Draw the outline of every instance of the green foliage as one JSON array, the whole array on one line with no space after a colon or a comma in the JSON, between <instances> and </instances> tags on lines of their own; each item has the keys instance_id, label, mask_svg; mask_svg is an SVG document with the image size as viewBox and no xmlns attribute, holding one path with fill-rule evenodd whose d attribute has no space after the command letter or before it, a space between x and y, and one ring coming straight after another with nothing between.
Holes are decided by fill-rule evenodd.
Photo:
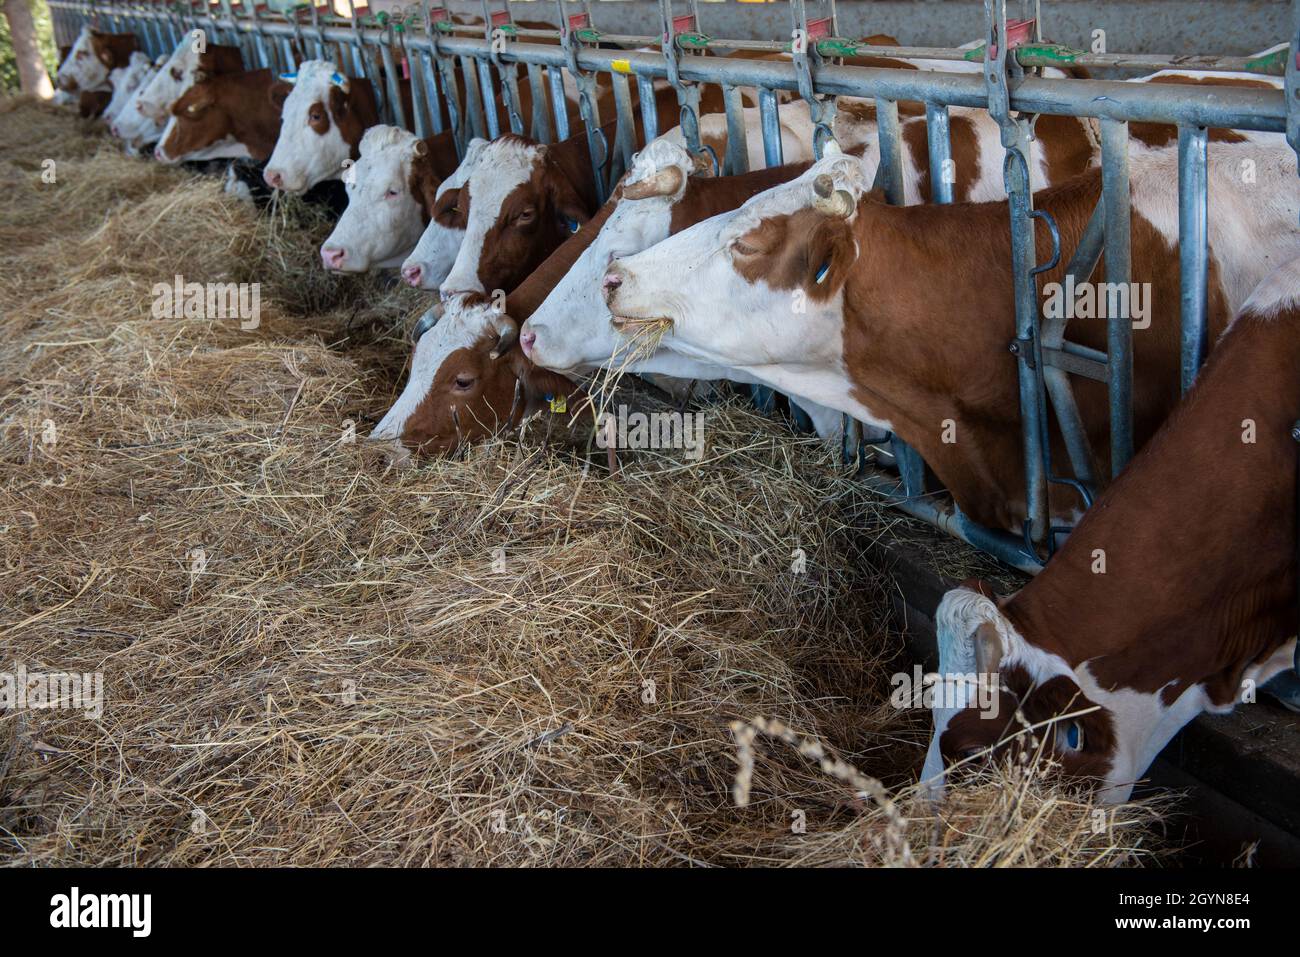
<instances>
[{"instance_id":1,"label":"green foliage","mask_svg":"<svg viewBox=\"0 0 1300 957\"><path fill-rule=\"evenodd\" d=\"M0 10L5 3L30 2L42 56L52 80L58 65L57 49L54 42L50 12L44 0L0 0ZM13 52L7 17L0 15L0 93L17 93L20 87L18 71Z\"/></svg>"}]
</instances>

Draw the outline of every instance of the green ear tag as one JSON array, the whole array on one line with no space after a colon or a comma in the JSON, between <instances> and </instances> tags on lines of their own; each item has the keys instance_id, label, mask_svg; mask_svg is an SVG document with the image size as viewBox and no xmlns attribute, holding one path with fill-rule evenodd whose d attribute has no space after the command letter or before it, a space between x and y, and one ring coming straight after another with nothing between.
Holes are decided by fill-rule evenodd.
<instances>
[{"instance_id":1,"label":"green ear tag","mask_svg":"<svg viewBox=\"0 0 1300 957\"><path fill-rule=\"evenodd\" d=\"M567 397L564 395L559 395L549 399L550 411L553 413L565 413L567 410Z\"/></svg>"}]
</instances>

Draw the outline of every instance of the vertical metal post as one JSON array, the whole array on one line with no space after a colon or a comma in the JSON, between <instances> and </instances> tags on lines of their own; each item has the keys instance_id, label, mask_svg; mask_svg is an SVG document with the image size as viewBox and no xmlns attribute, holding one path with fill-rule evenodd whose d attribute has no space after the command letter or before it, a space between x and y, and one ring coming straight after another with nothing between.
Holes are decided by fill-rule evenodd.
<instances>
[{"instance_id":1,"label":"vertical metal post","mask_svg":"<svg viewBox=\"0 0 1300 957\"><path fill-rule=\"evenodd\" d=\"M1181 322L1181 387L1185 393L1191 386L1208 350L1207 301L1208 277L1208 216L1207 131L1204 127L1189 127L1180 125L1178 135L1179 171L1179 235Z\"/></svg>"},{"instance_id":2,"label":"vertical metal post","mask_svg":"<svg viewBox=\"0 0 1300 957\"><path fill-rule=\"evenodd\" d=\"M648 143L659 136L658 127L657 106L652 78L638 75L637 79L639 106L641 112L645 142Z\"/></svg>"},{"instance_id":3,"label":"vertical metal post","mask_svg":"<svg viewBox=\"0 0 1300 957\"><path fill-rule=\"evenodd\" d=\"M722 87L728 137L725 160L722 165L722 172L727 175L736 175L748 172L748 151L747 134L740 88L725 84Z\"/></svg>"},{"instance_id":4,"label":"vertical metal post","mask_svg":"<svg viewBox=\"0 0 1300 957\"><path fill-rule=\"evenodd\" d=\"M474 59L478 74L479 81L486 117L488 139L494 139L500 135L499 117L493 92L493 85L490 72L490 65L487 60ZM463 64L466 58L462 58Z\"/></svg>"},{"instance_id":5,"label":"vertical metal post","mask_svg":"<svg viewBox=\"0 0 1300 957\"><path fill-rule=\"evenodd\" d=\"M564 67L548 66L546 72L551 91L551 97L556 130L556 141L562 141L568 139L571 134L568 115L568 103L563 80L564 76Z\"/></svg>"},{"instance_id":6,"label":"vertical metal post","mask_svg":"<svg viewBox=\"0 0 1300 957\"><path fill-rule=\"evenodd\" d=\"M759 93L760 118L763 137L765 165L769 168L783 166L783 146L776 93L767 88L760 88Z\"/></svg>"},{"instance_id":7,"label":"vertical metal post","mask_svg":"<svg viewBox=\"0 0 1300 957\"><path fill-rule=\"evenodd\" d=\"M926 110L927 140L932 202L936 204L951 204L954 200L954 172L952 164L949 114L947 105L927 101Z\"/></svg>"},{"instance_id":8,"label":"vertical metal post","mask_svg":"<svg viewBox=\"0 0 1300 957\"><path fill-rule=\"evenodd\" d=\"M1131 274L1128 122L1102 118L1101 123L1104 251L1106 279L1111 288L1128 288ZM1131 458L1134 450L1132 400L1133 375L1132 338L1132 318L1130 314L1110 315L1107 309L1107 377L1110 419L1111 475L1118 475Z\"/></svg>"}]
</instances>

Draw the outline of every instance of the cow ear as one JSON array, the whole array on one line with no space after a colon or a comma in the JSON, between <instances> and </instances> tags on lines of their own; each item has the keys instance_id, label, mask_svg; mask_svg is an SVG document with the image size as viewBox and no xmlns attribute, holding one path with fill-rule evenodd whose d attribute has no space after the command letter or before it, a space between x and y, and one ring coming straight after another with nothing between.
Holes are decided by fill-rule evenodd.
<instances>
[{"instance_id":1,"label":"cow ear","mask_svg":"<svg viewBox=\"0 0 1300 957\"><path fill-rule=\"evenodd\" d=\"M277 110L282 110L287 97L294 87L291 84L282 80L277 80L269 87L268 96L271 103Z\"/></svg>"},{"instance_id":2,"label":"cow ear","mask_svg":"<svg viewBox=\"0 0 1300 957\"><path fill-rule=\"evenodd\" d=\"M815 298L820 299L828 297L844 283L857 257L857 244L848 222L842 218L819 217L808 240L807 264L810 271L804 278L807 291Z\"/></svg>"},{"instance_id":3,"label":"cow ear","mask_svg":"<svg viewBox=\"0 0 1300 957\"><path fill-rule=\"evenodd\" d=\"M585 224L590 217L585 204L566 176L557 168L552 169L553 174L547 178L549 199L553 210L563 223Z\"/></svg>"},{"instance_id":4,"label":"cow ear","mask_svg":"<svg viewBox=\"0 0 1300 957\"><path fill-rule=\"evenodd\" d=\"M184 115L196 116L211 106L214 101L210 93L205 90L200 90L190 102L178 101L174 110L177 116L182 115L182 105Z\"/></svg>"},{"instance_id":5,"label":"cow ear","mask_svg":"<svg viewBox=\"0 0 1300 957\"><path fill-rule=\"evenodd\" d=\"M984 621L978 625L972 637L975 656L976 672L981 675L990 675L998 672L1004 652L1001 637L996 626L992 622Z\"/></svg>"},{"instance_id":6,"label":"cow ear","mask_svg":"<svg viewBox=\"0 0 1300 957\"><path fill-rule=\"evenodd\" d=\"M113 55L110 49L105 48L98 51L97 55L99 60L106 66L111 67L113 66Z\"/></svg>"}]
</instances>

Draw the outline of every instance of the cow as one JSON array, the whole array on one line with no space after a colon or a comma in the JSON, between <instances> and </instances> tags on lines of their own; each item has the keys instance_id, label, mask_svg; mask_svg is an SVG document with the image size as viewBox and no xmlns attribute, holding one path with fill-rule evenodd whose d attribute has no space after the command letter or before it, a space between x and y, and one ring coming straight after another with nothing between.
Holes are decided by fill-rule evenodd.
<instances>
[{"instance_id":1,"label":"cow","mask_svg":"<svg viewBox=\"0 0 1300 957\"><path fill-rule=\"evenodd\" d=\"M468 144L465 158L451 177L443 180L435 166L435 156L427 141L396 127L382 125L369 128L361 138L359 159L344 178L348 199L347 207L320 249L326 270L348 272L399 266L412 252L430 220L437 220L449 230L463 230L463 218L455 206L455 190L477 163L486 141L475 139ZM451 191L451 199L442 200Z\"/></svg>"},{"instance_id":2,"label":"cow","mask_svg":"<svg viewBox=\"0 0 1300 957\"><path fill-rule=\"evenodd\" d=\"M1121 802L1180 727L1202 712L1225 713L1250 689L1286 674L1296 660L1297 442L1293 430L1300 414L1294 376L1300 365L1300 259L1278 266L1256 289L1216 346L1182 405L1093 506L1046 568L1019 592L999 601L983 583L970 582L945 594L936 613L941 681L933 702L934 729L922 777L937 790L947 764L974 762L995 753L1043 750L1067 773L1098 786L1103 802Z\"/></svg>"},{"instance_id":3,"label":"cow","mask_svg":"<svg viewBox=\"0 0 1300 957\"><path fill-rule=\"evenodd\" d=\"M895 433L919 451L965 514L986 526L1020 533L1026 516L1024 478L1017 363L1008 350L1016 335L1007 203L891 207L869 189L861 161L832 149L799 178L610 265L601 285L616 328L635 331L650 323L666 330L661 345L691 358L762 376L776 387ZM1179 327L1177 154L1168 148L1132 157L1132 285L1107 297L1144 323L1134 334L1133 436L1139 445L1152 434L1179 398ZM1300 245L1300 189L1294 153L1246 144L1218 143L1209 161L1209 329L1216 335L1270 266L1294 256ZM1100 172L1094 169L1036 196L1035 205L1055 218L1065 250L1075 247L1101 194ZM1078 377L1073 385L1082 420L1103 475L1109 475L1108 399L1103 383ZM1075 320L1069 330L1073 342L1104 351L1106 322ZM1049 502L1053 522L1069 522L1081 505L1071 489L1054 485ZM1039 299L1061 302L1064 262L1040 277ZM1256 182L1243 184L1240 170L1247 159L1256 166ZM1059 436L1052 434L1054 461L1068 460ZM1047 226L1038 223L1038 250L1050 248Z\"/></svg>"},{"instance_id":4,"label":"cow","mask_svg":"<svg viewBox=\"0 0 1300 957\"><path fill-rule=\"evenodd\" d=\"M126 105L147 80L153 68L152 62L146 54L137 51L132 53L127 66L114 68L110 75L110 83L112 90L110 102L103 112L102 117L109 125L112 132L114 122Z\"/></svg>"},{"instance_id":5,"label":"cow","mask_svg":"<svg viewBox=\"0 0 1300 957\"><path fill-rule=\"evenodd\" d=\"M571 430L585 415L590 403L581 387L566 378L532 364L516 346L518 324L489 298L471 293L436 305L427 318L446 312L415 344L410 375L402 393L374 430L369 439L390 444L401 462L413 451L422 454L445 454L539 413L552 417L552 425Z\"/></svg>"},{"instance_id":6,"label":"cow","mask_svg":"<svg viewBox=\"0 0 1300 957\"><path fill-rule=\"evenodd\" d=\"M342 178L346 161L358 159L360 140L366 130L379 124L378 111L373 89L368 80L350 78L341 73L332 61L308 60L299 64L296 73L280 76L291 83L281 104L281 128L264 174L267 185L292 193L300 193L325 180Z\"/></svg>"},{"instance_id":7,"label":"cow","mask_svg":"<svg viewBox=\"0 0 1300 957\"><path fill-rule=\"evenodd\" d=\"M241 73L244 69L240 48L232 46L208 45L205 32L197 29L189 32L146 86L137 100L136 108L142 119L153 123L166 124L176 101L197 82L219 75ZM124 138L141 135L128 129L123 132ZM123 117L120 122L126 122L128 118Z\"/></svg>"},{"instance_id":8,"label":"cow","mask_svg":"<svg viewBox=\"0 0 1300 957\"><path fill-rule=\"evenodd\" d=\"M657 348L647 355L642 342L629 343L610 328L610 315L601 296L601 279L611 259L647 248L694 223L736 207L754 195L803 173L809 163L795 164L728 177L700 176L699 161L674 141L662 137L652 142L637 157L615 194L615 206L590 243L530 315L511 315L522 320L520 346L531 361L569 376L607 366L630 372L659 374L687 380L727 379L748 384L766 384L763 379ZM842 415L792 395L793 400L810 415L818 434L831 439L842 434ZM531 275L524 285L536 282Z\"/></svg>"},{"instance_id":9,"label":"cow","mask_svg":"<svg viewBox=\"0 0 1300 957\"><path fill-rule=\"evenodd\" d=\"M128 155L137 156L145 149L151 147L160 138L165 127L164 123L146 117L137 109L137 105L151 78L165 62L165 58L160 57L158 63L146 76L145 80L128 99L110 125L111 133L123 141L124 148Z\"/></svg>"},{"instance_id":10,"label":"cow","mask_svg":"<svg viewBox=\"0 0 1300 957\"><path fill-rule=\"evenodd\" d=\"M259 162L265 161L271 153L279 131L278 88L281 82L274 79L270 70L264 69L209 77L194 84L172 105L171 116L155 150L155 158L167 164L204 159L231 158L250 158Z\"/></svg>"},{"instance_id":11,"label":"cow","mask_svg":"<svg viewBox=\"0 0 1300 957\"><path fill-rule=\"evenodd\" d=\"M84 25L68 54L55 75L58 86L69 93L109 91L108 81L112 69L129 66L131 54L137 50L137 40L134 34L110 34L94 30L88 25Z\"/></svg>"}]
</instances>

